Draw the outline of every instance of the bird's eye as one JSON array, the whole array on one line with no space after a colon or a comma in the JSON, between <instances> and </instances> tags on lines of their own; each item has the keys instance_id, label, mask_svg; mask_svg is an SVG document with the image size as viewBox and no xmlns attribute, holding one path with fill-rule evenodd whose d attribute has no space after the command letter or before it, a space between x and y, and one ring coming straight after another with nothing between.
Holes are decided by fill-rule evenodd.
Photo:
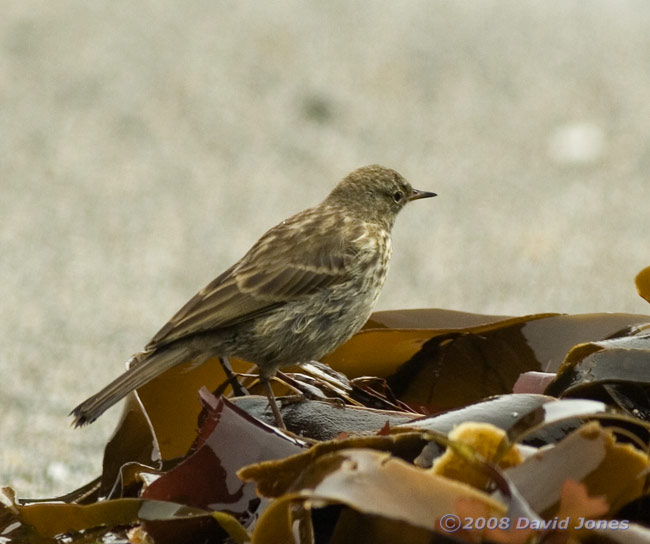
<instances>
[{"instance_id":1,"label":"bird's eye","mask_svg":"<svg viewBox=\"0 0 650 544\"><path fill-rule=\"evenodd\" d=\"M401 191L397 191L393 194L393 198L396 203L402 202L401 201L403 197L403 193Z\"/></svg>"}]
</instances>

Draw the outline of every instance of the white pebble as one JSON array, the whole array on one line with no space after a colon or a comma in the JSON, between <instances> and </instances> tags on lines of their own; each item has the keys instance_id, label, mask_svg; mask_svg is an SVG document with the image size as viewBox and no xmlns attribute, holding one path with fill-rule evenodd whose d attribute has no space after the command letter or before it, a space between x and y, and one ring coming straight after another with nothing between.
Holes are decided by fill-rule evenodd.
<instances>
[{"instance_id":1,"label":"white pebble","mask_svg":"<svg viewBox=\"0 0 650 544\"><path fill-rule=\"evenodd\" d=\"M548 150L551 159L558 163L569 164L587 164L595 162L602 156L605 149L605 134L601 127L589 122L575 122L559 126L551 133L548 143Z\"/></svg>"},{"instance_id":2,"label":"white pebble","mask_svg":"<svg viewBox=\"0 0 650 544\"><path fill-rule=\"evenodd\" d=\"M46 472L48 479L57 482L63 482L68 480L70 475L70 471L68 467L63 463L56 461L50 463L47 467Z\"/></svg>"}]
</instances>

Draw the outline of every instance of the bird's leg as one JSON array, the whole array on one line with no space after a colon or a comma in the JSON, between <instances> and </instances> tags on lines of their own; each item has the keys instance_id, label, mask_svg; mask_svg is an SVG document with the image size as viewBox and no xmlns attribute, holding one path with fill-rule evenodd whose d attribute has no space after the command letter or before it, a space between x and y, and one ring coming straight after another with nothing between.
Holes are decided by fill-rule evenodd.
<instances>
[{"instance_id":1,"label":"bird's leg","mask_svg":"<svg viewBox=\"0 0 650 544\"><path fill-rule=\"evenodd\" d=\"M218 356L219 360L223 370L226 376L226 382L224 383L231 385L235 396L243 396L248 394L248 392L239 382L236 375L232 369L231 365L227 357Z\"/></svg>"},{"instance_id":2,"label":"bird's leg","mask_svg":"<svg viewBox=\"0 0 650 544\"><path fill-rule=\"evenodd\" d=\"M283 420L282 416L278 407L276 401L270 382L270 378L268 376L264 376L260 374L259 378L261 383L266 391L268 401L271 408L273 412L275 418L276 424L281 430L287 430Z\"/></svg>"}]
</instances>

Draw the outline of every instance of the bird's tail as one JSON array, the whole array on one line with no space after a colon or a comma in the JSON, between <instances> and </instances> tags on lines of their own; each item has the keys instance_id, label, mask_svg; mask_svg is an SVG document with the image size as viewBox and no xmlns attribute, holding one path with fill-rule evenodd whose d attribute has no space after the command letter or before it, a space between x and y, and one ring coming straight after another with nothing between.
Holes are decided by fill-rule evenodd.
<instances>
[{"instance_id":1,"label":"bird's tail","mask_svg":"<svg viewBox=\"0 0 650 544\"><path fill-rule=\"evenodd\" d=\"M175 347L171 346L159 351L145 352L135 355L129 362L129 368L100 391L83 402L71 411L70 415L74 418L73 425L77 427L92 423L105 411L124 397L130 392L142 386L174 366L192 359L192 353L187 347L179 346Z\"/></svg>"}]
</instances>

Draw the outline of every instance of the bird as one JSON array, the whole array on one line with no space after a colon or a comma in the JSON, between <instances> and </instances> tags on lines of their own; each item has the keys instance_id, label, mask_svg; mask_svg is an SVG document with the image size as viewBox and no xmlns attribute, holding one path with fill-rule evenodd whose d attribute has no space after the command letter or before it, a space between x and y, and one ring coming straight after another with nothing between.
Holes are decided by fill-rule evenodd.
<instances>
[{"instance_id":1,"label":"bird","mask_svg":"<svg viewBox=\"0 0 650 544\"><path fill-rule=\"evenodd\" d=\"M191 361L197 365L215 356L240 358L255 364L278 427L285 429L270 383L279 368L321 359L355 334L369 318L385 280L392 251L391 233L397 214L411 201L438 196L434 193L415 189L395 170L377 165L370 165L356 169L341 180L321 203L291 216L266 232L242 258L193 296L153 337L144 348L129 359L126 371L70 412L75 428L90 423L129 393L139 388L174 366Z\"/></svg>"}]
</instances>

